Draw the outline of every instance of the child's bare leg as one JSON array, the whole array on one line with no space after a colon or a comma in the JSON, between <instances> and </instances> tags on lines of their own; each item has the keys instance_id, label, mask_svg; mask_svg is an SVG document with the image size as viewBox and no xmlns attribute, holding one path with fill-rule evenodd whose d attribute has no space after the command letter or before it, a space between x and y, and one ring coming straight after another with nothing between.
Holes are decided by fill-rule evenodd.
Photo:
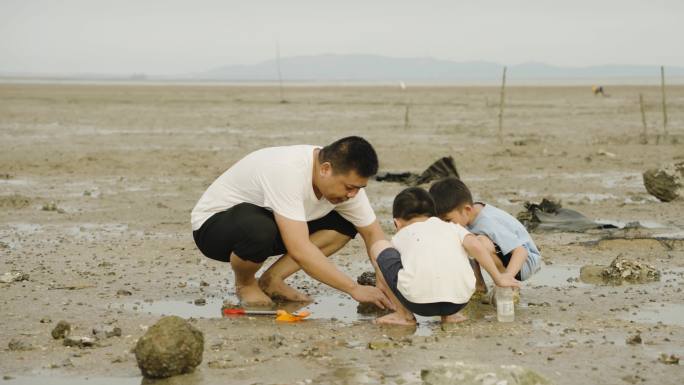
<instances>
[{"instance_id":1,"label":"child's bare leg","mask_svg":"<svg viewBox=\"0 0 684 385\"><path fill-rule=\"evenodd\" d=\"M446 316L441 316L441 322L444 323L459 323L468 320L468 318L459 311L459 312Z\"/></svg>"},{"instance_id":2,"label":"child's bare leg","mask_svg":"<svg viewBox=\"0 0 684 385\"><path fill-rule=\"evenodd\" d=\"M478 235L477 238L485 248L491 257L500 273L505 273L506 269L496 252L496 248L493 242L486 236L482 235Z\"/></svg>"},{"instance_id":3,"label":"child's bare leg","mask_svg":"<svg viewBox=\"0 0 684 385\"><path fill-rule=\"evenodd\" d=\"M469 259L469 261L474 272L476 280L476 292L479 293L486 293L487 291L487 287L484 281L480 266L478 262L474 259Z\"/></svg>"},{"instance_id":4,"label":"child's bare leg","mask_svg":"<svg viewBox=\"0 0 684 385\"><path fill-rule=\"evenodd\" d=\"M416 324L416 320L412 312L408 311L401 303L393 301L396 309L398 309L394 312L386 315L375 319L373 323L380 324L389 324L398 325L413 326Z\"/></svg>"},{"instance_id":5,"label":"child's bare leg","mask_svg":"<svg viewBox=\"0 0 684 385\"><path fill-rule=\"evenodd\" d=\"M395 312L386 315L375 319L373 323L380 324L390 324L411 326L416 324L416 319L412 312L405 308L403 305L389 288L381 273L378 278L382 279L384 285L381 286L383 290L395 307Z\"/></svg>"}]
</instances>

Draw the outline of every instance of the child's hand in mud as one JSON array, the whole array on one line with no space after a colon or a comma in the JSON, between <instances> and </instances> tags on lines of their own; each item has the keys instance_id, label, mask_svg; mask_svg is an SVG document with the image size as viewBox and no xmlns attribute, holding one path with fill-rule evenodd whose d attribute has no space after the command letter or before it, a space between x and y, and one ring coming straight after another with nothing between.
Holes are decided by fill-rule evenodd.
<instances>
[{"instance_id":1,"label":"child's hand in mud","mask_svg":"<svg viewBox=\"0 0 684 385\"><path fill-rule=\"evenodd\" d=\"M495 281L495 284L500 287L509 287L520 288L520 282L512 275L508 273L501 273Z\"/></svg>"}]
</instances>

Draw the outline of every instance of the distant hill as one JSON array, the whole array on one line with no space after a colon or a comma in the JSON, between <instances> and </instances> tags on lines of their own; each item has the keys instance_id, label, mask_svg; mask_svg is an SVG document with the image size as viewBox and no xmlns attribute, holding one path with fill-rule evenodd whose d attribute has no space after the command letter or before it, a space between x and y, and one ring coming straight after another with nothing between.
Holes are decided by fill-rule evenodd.
<instances>
[{"instance_id":1,"label":"distant hill","mask_svg":"<svg viewBox=\"0 0 684 385\"><path fill-rule=\"evenodd\" d=\"M396 58L374 55L328 55L287 57L280 60L282 77L286 81L350 81L355 82L402 81L446 82L453 81L499 81L503 65L485 61L459 62L429 58ZM660 78L659 66L643 66L611 65L584 67L561 67L538 63L525 63L517 65L508 66L508 76L512 79L530 80L559 79L598 79L637 78ZM252 65L230 65L191 75L192 79L203 80L242 81L278 81L277 63L275 59ZM667 77L684 77L684 67L666 67Z\"/></svg>"}]
</instances>

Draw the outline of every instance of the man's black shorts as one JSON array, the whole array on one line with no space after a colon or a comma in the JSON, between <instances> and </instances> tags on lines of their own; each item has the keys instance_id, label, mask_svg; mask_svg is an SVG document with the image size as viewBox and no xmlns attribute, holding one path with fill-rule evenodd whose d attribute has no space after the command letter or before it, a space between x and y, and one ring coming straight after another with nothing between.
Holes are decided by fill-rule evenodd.
<instances>
[{"instance_id":1,"label":"man's black shorts","mask_svg":"<svg viewBox=\"0 0 684 385\"><path fill-rule=\"evenodd\" d=\"M398 281L398 273L403 267L401 260L401 256L397 249L393 248L387 248L381 252L377 258L377 263L382 274L389 287L397 298L402 304L407 309L413 313L423 316L448 316L456 313L468 304L457 304L449 302L421 303L415 303L410 301L404 297L397 287Z\"/></svg>"},{"instance_id":2,"label":"man's black shorts","mask_svg":"<svg viewBox=\"0 0 684 385\"><path fill-rule=\"evenodd\" d=\"M286 249L272 212L264 208L248 203L241 203L227 210L215 214L205 221L200 229L193 231L193 237L198 248L205 256L220 261L229 262L231 253L235 253L242 259L257 263L261 263L271 256L285 254ZM357 233L355 226L335 211L332 211L324 217L308 222L309 235L321 230L334 230L353 239Z\"/></svg>"}]
</instances>

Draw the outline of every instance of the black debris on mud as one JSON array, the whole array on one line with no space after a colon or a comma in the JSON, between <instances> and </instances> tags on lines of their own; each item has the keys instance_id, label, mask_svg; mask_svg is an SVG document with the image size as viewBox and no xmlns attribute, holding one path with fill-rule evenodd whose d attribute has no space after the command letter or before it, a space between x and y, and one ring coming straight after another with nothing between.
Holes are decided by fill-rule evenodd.
<instances>
[{"instance_id":1,"label":"black debris on mud","mask_svg":"<svg viewBox=\"0 0 684 385\"><path fill-rule=\"evenodd\" d=\"M423 173L419 174L408 172L387 172L379 173L376 177L377 181L404 183L411 186L415 186L428 183L432 181L441 179L447 177L453 177L460 178L458 171L457 171L453 157L447 156L439 159L429 166Z\"/></svg>"},{"instance_id":2,"label":"black debris on mud","mask_svg":"<svg viewBox=\"0 0 684 385\"><path fill-rule=\"evenodd\" d=\"M563 208L560 201L544 198L539 204L530 202L529 201L524 203L525 210L517 214L516 218L529 230L563 231L572 232L582 232L593 229L616 229L617 226L610 224L601 224L591 220L582 214L574 210ZM627 226L639 226L637 222Z\"/></svg>"}]
</instances>

